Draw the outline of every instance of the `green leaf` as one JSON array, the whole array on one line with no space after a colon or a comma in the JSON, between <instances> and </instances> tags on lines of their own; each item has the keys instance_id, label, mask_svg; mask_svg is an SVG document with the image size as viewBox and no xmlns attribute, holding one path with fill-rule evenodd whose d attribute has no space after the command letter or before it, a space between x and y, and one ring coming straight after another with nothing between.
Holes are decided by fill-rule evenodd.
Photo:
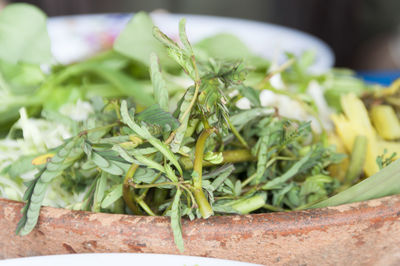
<instances>
[{"instance_id":1,"label":"green leaf","mask_svg":"<svg viewBox=\"0 0 400 266\"><path fill-rule=\"evenodd\" d=\"M242 42L239 38L231 34L222 33L204 39L194 45L196 57L201 57L201 54L205 54L209 57L220 59L231 60L243 60L247 63L253 66L265 68L269 65L268 61L260 57L254 55L254 53L249 49L247 45Z\"/></svg>"},{"instance_id":2,"label":"green leaf","mask_svg":"<svg viewBox=\"0 0 400 266\"><path fill-rule=\"evenodd\" d=\"M188 108L190 108L190 104L194 96L195 88L193 87L189 87L191 88L188 88L184 96L182 97L183 101L181 102L179 110L180 110L179 117L180 122L181 120L181 124L177 130L174 138L170 145L171 149L175 153L179 151L186 133L190 116L191 110L185 118L182 121L183 115Z\"/></svg>"},{"instance_id":3,"label":"green leaf","mask_svg":"<svg viewBox=\"0 0 400 266\"><path fill-rule=\"evenodd\" d=\"M230 116L230 120L233 125L239 129L243 127L249 122L259 117L265 116L274 112L272 108L251 108L253 109L246 110L238 113L234 115Z\"/></svg>"},{"instance_id":4,"label":"green leaf","mask_svg":"<svg viewBox=\"0 0 400 266\"><path fill-rule=\"evenodd\" d=\"M238 180L235 182L234 193L235 195L239 196L241 193L242 189L242 185L240 180Z\"/></svg>"},{"instance_id":5,"label":"green leaf","mask_svg":"<svg viewBox=\"0 0 400 266\"><path fill-rule=\"evenodd\" d=\"M92 149L91 156L88 158L101 169L106 172L115 175L123 175L124 171L116 161L113 161L104 157L105 156L100 155L100 152L94 152ZM118 159L118 158L119 157L115 158Z\"/></svg>"},{"instance_id":6,"label":"green leaf","mask_svg":"<svg viewBox=\"0 0 400 266\"><path fill-rule=\"evenodd\" d=\"M257 185L261 180L266 170L266 166L269 158L268 147L269 147L270 137L268 136L264 136L259 139L259 141L260 145L257 154L257 164L256 175L254 179Z\"/></svg>"},{"instance_id":7,"label":"green leaf","mask_svg":"<svg viewBox=\"0 0 400 266\"><path fill-rule=\"evenodd\" d=\"M93 65L88 70L92 72L109 82L113 85L121 92L125 95L132 96L134 100L142 105L147 106L154 104L154 100L150 93L146 91L145 84L135 79L120 71L105 67Z\"/></svg>"},{"instance_id":8,"label":"green leaf","mask_svg":"<svg viewBox=\"0 0 400 266\"><path fill-rule=\"evenodd\" d=\"M173 232L174 238L175 243L180 251L181 252L185 251L184 250L184 243L182 233L181 218L180 207L180 203L181 191L178 189L174 197L174 199L172 205L170 214L171 218L171 227Z\"/></svg>"},{"instance_id":9,"label":"green leaf","mask_svg":"<svg viewBox=\"0 0 400 266\"><path fill-rule=\"evenodd\" d=\"M327 193L324 187L325 184L333 182L333 180L331 177L323 175L314 175L316 176L311 176L306 178L305 182L301 185L300 196L306 196L314 193L315 194L326 195Z\"/></svg>"},{"instance_id":10,"label":"green leaf","mask_svg":"<svg viewBox=\"0 0 400 266\"><path fill-rule=\"evenodd\" d=\"M330 206L334 206L373 199L392 195L396 194L400 194L400 158L398 160L392 163L377 173L372 176L353 186L344 191L337 194L327 199L312 206L312 208L321 208Z\"/></svg>"},{"instance_id":11,"label":"green leaf","mask_svg":"<svg viewBox=\"0 0 400 266\"><path fill-rule=\"evenodd\" d=\"M11 164L10 167L3 169L2 174L5 171L9 174L12 179L19 177L22 174L32 170L36 167L31 163L33 159L37 157L37 155L31 155L29 156L23 156L18 159Z\"/></svg>"},{"instance_id":12,"label":"green leaf","mask_svg":"<svg viewBox=\"0 0 400 266\"><path fill-rule=\"evenodd\" d=\"M46 15L39 9L32 5L19 3L7 5L0 13L0 41L1 45L0 54L0 58L11 63L24 62L35 64L49 63L52 58L50 46L50 40L47 32L46 19Z\"/></svg>"},{"instance_id":13,"label":"green leaf","mask_svg":"<svg viewBox=\"0 0 400 266\"><path fill-rule=\"evenodd\" d=\"M180 48L177 44L176 42L175 42L171 39L165 34L156 26L154 26L153 29L153 36L162 44L166 47L170 49L179 50Z\"/></svg>"},{"instance_id":14,"label":"green leaf","mask_svg":"<svg viewBox=\"0 0 400 266\"><path fill-rule=\"evenodd\" d=\"M194 56L186 35L184 28L184 19L180 26L180 34L181 40L184 44L184 49L180 48L176 43L163 33L156 27L154 27L153 34L155 38L156 38L167 48L167 52L170 57L181 66L186 73L195 81L196 76L192 59L193 55Z\"/></svg>"},{"instance_id":15,"label":"green leaf","mask_svg":"<svg viewBox=\"0 0 400 266\"><path fill-rule=\"evenodd\" d=\"M213 188L212 192L213 191L217 190L225 181L231 174L235 168L234 167L232 164L230 165L224 169L224 170L216 179L215 178L211 184L211 185ZM204 175L203 178L204 180Z\"/></svg>"},{"instance_id":16,"label":"green leaf","mask_svg":"<svg viewBox=\"0 0 400 266\"><path fill-rule=\"evenodd\" d=\"M124 170L119 166L118 162L111 161L110 166L108 167L101 168L102 170L107 172L113 175L122 175L124 174Z\"/></svg>"},{"instance_id":17,"label":"green leaf","mask_svg":"<svg viewBox=\"0 0 400 266\"><path fill-rule=\"evenodd\" d=\"M45 170L44 167L36 176L33 182L31 182L25 193L23 197L24 200L28 200L22 211L22 217L17 225L16 234L25 235L31 232L35 226L37 222L39 214L41 204L44 198L46 189L48 183L45 183L40 180L41 176Z\"/></svg>"},{"instance_id":18,"label":"green leaf","mask_svg":"<svg viewBox=\"0 0 400 266\"><path fill-rule=\"evenodd\" d=\"M37 222L42 202L43 202L49 182L63 173L63 170L74 164L76 160L80 158L81 150L74 150L75 146L79 143L80 138L72 138L67 141L58 151L57 153L50 161L36 176L34 181L30 182L29 186L24 195L23 199L27 201L26 205L23 210L23 216L18 224L17 230L17 234L24 235L30 233L35 226Z\"/></svg>"},{"instance_id":19,"label":"green leaf","mask_svg":"<svg viewBox=\"0 0 400 266\"><path fill-rule=\"evenodd\" d=\"M136 124L131 118L129 114L126 101L125 100L121 102L121 115L124 123L130 127L134 132L144 139L145 139L162 153L178 170L181 175L182 175L182 168L181 168L177 159L173 153L171 151L168 146L163 143L159 140L154 137L149 133L147 129Z\"/></svg>"},{"instance_id":20,"label":"green leaf","mask_svg":"<svg viewBox=\"0 0 400 266\"><path fill-rule=\"evenodd\" d=\"M184 18L182 18L179 23L179 34L180 40L183 45L184 49L186 50L189 55L193 55L193 52L192 47L188 39L186 32L186 19Z\"/></svg>"},{"instance_id":21,"label":"green leaf","mask_svg":"<svg viewBox=\"0 0 400 266\"><path fill-rule=\"evenodd\" d=\"M37 88L44 80L45 76L41 69L39 65L30 64L21 62L17 64L15 64L0 60L0 71L11 90L11 93L15 95L24 95L33 93Z\"/></svg>"},{"instance_id":22,"label":"green leaf","mask_svg":"<svg viewBox=\"0 0 400 266\"><path fill-rule=\"evenodd\" d=\"M300 171L302 167L304 167L310 159L312 154L312 150L310 152L298 161L287 171L282 175L268 182L261 188L265 190L273 189L280 186L281 185L286 182L293 177Z\"/></svg>"},{"instance_id":23,"label":"green leaf","mask_svg":"<svg viewBox=\"0 0 400 266\"><path fill-rule=\"evenodd\" d=\"M283 189L276 191L273 195L273 205L276 206L280 206L283 199L288 192L292 190L294 186L295 186L293 182L291 183L283 188Z\"/></svg>"},{"instance_id":24,"label":"green leaf","mask_svg":"<svg viewBox=\"0 0 400 266\"><path fill-rule=\"evenodd\" d=\"M154 52L150 56L150 75L153 87L154 96L155 100L164 111L168 112L169 110L169 101L168 90L166 84L166 83L162 75L161 70L157 56Z\"/></svg>"},{"instance_id":25,"label":"green leaf","mask_svg":"<svg viewBox=\"0 0 400 266\"><path fill-rule=\"evenodd\" d=\"M166 175L172 182L178 182L178 178L175 174L175 172L170 165L166 163L164 166Z\"/></svg>"},{"instance_id":26,"label":"green leaf","mask_svg":"<svg viewBox=\"0 0 400 266\"><path fill-rule=\"evenodd\" d=\"M133 158L129 155L127 151L119 145L118 146L117 144L112 147L112 150L117 151L120 156L125 160L130 163L134 163L135 162Z\"/></svg>"},{"instance_id":27,"label":"green leaf","mask_svg":"<svg viewBox=\"0 0 400 266\"><path fill-rule=\"evenodd\" d=\"M153 182L155 177L158 174L154 170L149 168L145 168L139 167L136 171L134 176L133 179L134 183L145 183L149 184Z\"/></svg>"},{"instance_id":28,"label":"green leaf","mask_svg":"<svg viewBox=\"0 0 400 266\"><path fill-rule=\"evenodd\" d=\"M108 161L103 157L96 152L92 152L91 155L90 159L99 167L103 169L104 168L106 168L110 166L110 162Z\"/></svg>"},{"instance_id":29,"label":"green leaf","mask_svg":"<svg viewBox=\"0 0 400 266\"><path fill-rule=\"evenodd\" d=\"M99 178L97 179L96 186L93 199L92 211L96 212L100 212L101 210L101 204L103 200L104 195L106 188L107 182L107 178L108 174L106 172L102 172Z\"/></svg>"},{"instance_id":30,"label":"green leaf","mask_svg":"<svg viewBox=\"0 0 400 266\"><path fill-rule=\"evenodd\" d=\"M133 153L134 156L136 160L140 162L142 164L150 168L156 169L157 170L163 173L165 173L165 171L164 167L160 164L158 163L146 156L144 156L138 153Z\"/></svg>"},{"instance_id":31,"label":"green leaf","mask_svg":"<svg viewBox=\"0 0 400 266\"><path fill-rule=\"evenodd\" d=\"M249 100L253 107L259 107L261 106L260 97L260 92L251 87L242 85L237 87L239 88L238 89L241 94Z\"/></svg>"},{"instance_id":32,"label":"green leaf","mask_svg":"<svg viewBox=\"0 0 400 266\"><path fill-rule=\"evenodd\" d=\"M169 68L176 67L176 64L168 57L166 49L153 36L153 23L149 15L143 11L135 14L131 20L128 23L123 31L119 35L114 44L114 49L123 54L148 66L150 65L150 54L154 52L158 55L164 66Z\"/></svg>"},{"instance_id":33,"label":"green leaf","mask_svg":"<svg viewBox=\"0 0 400 266\"><path fill-rule=\"evenodd\" d=\"M101 208L107 208L112 204L122 197L123 193L123 184L115 184L105 196L102 202L101 203Z\"/></svg>"},{"instance_id":34,"label":"green leaf","mask_svg":"<svg viewBox=\"0 0 400 266\"><path fill-rule=\"evenodd\" d=\"M139 121L143 121L149 124L152 124L161 126L167 131L173 130L179 127L179 121L175 118L173 117L171 113L167 112L162 109L157 105L154 105L137 114L136 117Z\"/></svg>"}]
</instances>

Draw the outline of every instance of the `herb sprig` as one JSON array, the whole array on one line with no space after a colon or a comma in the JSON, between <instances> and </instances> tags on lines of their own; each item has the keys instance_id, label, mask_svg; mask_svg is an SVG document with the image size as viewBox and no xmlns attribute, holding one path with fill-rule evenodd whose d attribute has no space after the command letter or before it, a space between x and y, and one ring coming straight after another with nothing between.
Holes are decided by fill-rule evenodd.
<instances>
[{"instance_id":1,"label":"herb sprig","mask_svg":"<svg viewBox=\"0 0 400 266\"><path fill-rule=\"evenodd\" d=\"M93 114L80 133L58 148L53 157L46 157L48 161L39 166L41 170L30 184L24 197L27 202L16 232L22 235L29 233L35 226L48 184L59 177L70 191L84 184L89 184L83 201L73 208L84 210L170 216L175 240L179 249L184 250L180 219L185 216L191 219L198 217L207 218L212 215L232 213L243 214L252 212L297 209L328 197L337 187L337 183L327 170L328 165L339 162L341 158L332 147L325 145L313 136L310 124L282 117L270 108L262 107L257 99L257 89L243 85L248 70L242 61L221 61L217 59L197 60L185 33L185 19L179 25L181 46L172 40L155 27L153 31L155 37L165 46L170 57L178 63L193 82L183 95L175 111L170 114L169 97L159 60L154 53L150 58L150 74L153 85L154 105L137 112L143 107L129 100L110 100ZM255 108L250 111L237 108L236 101L242 97L250 98Z\"/></svg>"}]
</instances>

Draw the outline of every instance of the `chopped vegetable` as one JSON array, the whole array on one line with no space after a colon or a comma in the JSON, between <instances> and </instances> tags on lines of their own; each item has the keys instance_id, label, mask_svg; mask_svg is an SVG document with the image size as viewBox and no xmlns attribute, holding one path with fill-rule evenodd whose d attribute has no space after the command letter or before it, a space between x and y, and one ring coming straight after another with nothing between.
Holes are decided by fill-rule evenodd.
<instances>
[{"instance_id":1,"label":"chopped vegetable","mask_svg":"<svg viewBox=\"0 0 400 266\"><path fill-rule=\"evenodd\" d=\"M215 215L294 210L328 206L400 193L399 183L400 176L398 156L400 149L395 121L399 121L398 82L386 89L372 87L353 77L351 73L335 70L318 76L306 71L313 61L314 53L306 52L299 58L287 53L288 61L280 65L258 57L232 35L221 34L192 45L186 35L184 18L179 25L179 42L174 41L159 30L145 13L138 13L128 24L115 43L113 50L68 66L53 66L48 74L41 72L39 63L26 57L0 58L0 92L8 97L0 112L12 114L0 122L8 135L0 141L0 196L26 201L16 233L27 235L36 225L41 205L46 205L98 212L169 216L176 245L182 251L184 247L181 218L206 218ZM0 14L0 27L13 20L12 14L22 8L27 12L37 13L36 23L42 21L43 17L27 4ZM20 114L16 124L8 124ZM8 34L0 31L0 38Z\"/></svg>"}]
</instances>

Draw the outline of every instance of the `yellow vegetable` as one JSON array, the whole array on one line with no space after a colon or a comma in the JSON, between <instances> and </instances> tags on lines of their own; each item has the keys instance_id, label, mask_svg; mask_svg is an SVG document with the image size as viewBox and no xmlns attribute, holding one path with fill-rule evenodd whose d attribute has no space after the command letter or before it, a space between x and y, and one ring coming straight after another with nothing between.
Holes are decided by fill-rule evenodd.
<instances>
[{"instance_id":1,"label":"yellow vegetable","mask_svg":"<svg viewBox=\"0 0 400 266\"><path fill-rule=\"evenodd\" d=\"M378 90L375 91L374 96L375 98L379 98L387 96L391 96L395 94L399 91L400 87L400 78L396 80L390 85L390 86L384 89Z\"/></svg>"},{"instance_id":2,"label":"yellow vegetable","mask_svg":"<svg viewBox=\"0 0 400 266\"><path fill-rule=\"evenodd\" d=\"M337 132L348 152L351 153L356 136L365 136L367 139L367 150L364 167L364 171L367 176L370 176L379 171L379 168L376 162L377 156L381 154L379 149L377 135L369 119L368 113L366 108L362 101L354 94L342 95L341 102L344 114L334 115L332 117Z\"/></svg>"},{"instance_id":3,"label":"yellow vegetable","mask_svg":"<svg viewBox=\"0 0 400 266\"><path fill-rule=\"evenodd\" d=\"M373 106L370 112L371 119L377 131L380 136L387 140L392 140L400 138L400 122L397 117L394 110L391 106L387 105L377 105Z\"/></svg>"},{"instance_id":4,"label":"yellow vegetable","mask_svg":"<svg viewBox=\"0 0 400 266\"><path fill-rule=\"evenodd\" d=\"M328 168L329 173L334 177L336 177L338 180L343 181L345 180L346 174L349 164L349 158L347 157L337 164L331 164ZM334 145L336 148L336 152L344 154L346 154L346 148L345 148L343 143L339 137L335 134L331 134L328 136L328 140L329 144Z\"/></svg>"}]
</instances>

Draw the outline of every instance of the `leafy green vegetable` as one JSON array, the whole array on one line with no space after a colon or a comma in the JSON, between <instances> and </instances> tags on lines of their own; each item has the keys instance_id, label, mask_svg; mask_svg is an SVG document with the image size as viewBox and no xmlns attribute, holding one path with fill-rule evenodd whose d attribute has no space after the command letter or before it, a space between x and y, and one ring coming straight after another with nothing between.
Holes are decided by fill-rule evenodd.
<instances>
[{"instance_id":1,"label":"leafy green vegetable","mask_svg":"<svg viewBox=\"0 0 400 266\"><path fill-rule=\"evenodd\" d=\"M332 168L344 162L340 146L328 145L329 105L339 110L344 106L337 106L341 93L367 91L369 87L343 72L315 75L307 71L315 56L308 51L298 58L287 54L289 60L282 65L270 67L270 63L256 56L236 37L226 34L211 37L193 46L187 38L184 18L179 25L179 41L175 41L153 26L150 17L144 13L137 13L118 38L112 51L105 52L84 61L65 66L53 66L48 74L41 72L38 62L15 60L10 62L0 56L0 92L5 99L0 111L8 120L19 113L21 117L8 134L7 138L0 140L0 151L4 152L6 159L0 158L0 195L15 192L20 194L26 180L34 177L28 184L23 199L26 203L16 233L23 235L28 234L37 222L40 208L42 204L99 212L170 216L172 229L176 245L182 252L184 247L181 218L206 218L214 214L244 214L256 212L283 211L327 206L400 193L398 183L399 161L392 162L396 155L376 158L381 172L338 194L360 175L362 160L350 164L355 168L349 170L348 180L337 179ZM42 138L44 127L61 129L63 142L49 145ZM356 150L353 157L363 156L365 142L358 141L362 147ZM21 139L27 144L26 153L19 152ZM23 7L34 13L35 8L15 5L16 9ZM28 118L32 113L45 119ZM182 82L188 86L183 91ZM91 98L91 103L81 101Z\"/></svg>"},{"instance_id":2,"label":"leafy green vegetable","mask_svg":"<svg viewBox=\"0 0 400 266\"><path fill-rule=\"evenodd\" d=\"M231 34L223 33L204 39L194 45L195 51L197 51L196 55L200 58L206 54L206 57L216 58L228 60L244 60L251 66L263 69L265 70L269 65L268 61L260 57L255 55L239 38Z\"/></svg>"},{"instance_id":3,"label":"leafy green vegetable","mask_svg":"<svg viewBox=\"0 0 400 266\"><path fill-rule=\"evenodd\" d=\"M144 12L138 12L133 17L128 23L123 31L119 35L114 44L114 49L122 54L123 54L148 66L150 65L150 56L152 53L156 53L165 67L174 67L177 65L168 57L165 47L156 40L152 34L152 30L154 25L148 14Z\"/></svg>"},{"instance_id":4,"label":"leafy green vegetable","mask_svg":"<svg viewBox=\"0 0 400 266\"><path fill-rule=\"evenodd\" d=\"M0 42L2 46L0 50L0 59L12 63L24 62L34 64L49 63L52 58L50 47L50 40L47 33L46 22L46 15L40 10L34 6L21 3L18 4L8 5L0 12Z\"/></svg>"}]
</instances>

